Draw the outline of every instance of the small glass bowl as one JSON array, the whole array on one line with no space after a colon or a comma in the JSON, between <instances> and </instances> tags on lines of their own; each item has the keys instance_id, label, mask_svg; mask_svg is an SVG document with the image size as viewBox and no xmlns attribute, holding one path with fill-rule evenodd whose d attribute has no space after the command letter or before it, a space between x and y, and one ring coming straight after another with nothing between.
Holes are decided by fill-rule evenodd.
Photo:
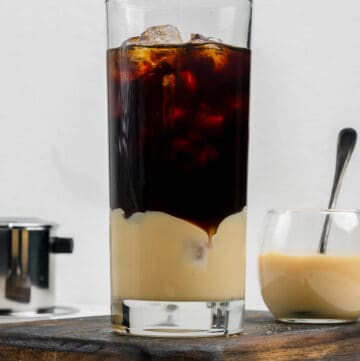
<instances>
[{"instance_id":1,"label":"small glass bowl","mask_svg":"<svg viewBox=\"0 0 360 361\"><path fill-rule=\"evenodd\" d=\"M276 319L283 322L304 323L344 323L356 321L360 316L360 210L294 209L268 211L261 243L261 249L259 257L259 270L262 295L266 304ZM329 231L327 239L325 252L321 252L320 240L327 222Z\"/></svg>"}]
</instances>

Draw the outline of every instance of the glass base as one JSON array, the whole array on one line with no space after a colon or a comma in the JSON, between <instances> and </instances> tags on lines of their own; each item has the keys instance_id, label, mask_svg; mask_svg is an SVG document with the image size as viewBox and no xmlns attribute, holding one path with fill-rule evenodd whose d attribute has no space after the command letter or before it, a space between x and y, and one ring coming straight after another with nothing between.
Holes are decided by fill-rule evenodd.
<instances>
[{"instance_id":1,"label":"glass base","mask_svg":"<svg viewBox=\"0 0 360 361\"><path fill-rule=\"evenodd\" d=\"M340 319L320 318L279 318L278 320L281 322L287 323L308 324L337 324L352 323L358 321L356 320L344 320Z\"/></svg>"},{"instance_id":2,"label":"glass base","mask_svg":"<svg viewBox=\"0 0 360 361\"><path fill-rule=\"evenodd\" d=\"M214 302L184 302L123 300L123 301L112 303L112 324L114 331L126 334L143 336L166 337L204 337L237 334L243 330L244 300L238 300Z\"/></svg>"}]
</instances>

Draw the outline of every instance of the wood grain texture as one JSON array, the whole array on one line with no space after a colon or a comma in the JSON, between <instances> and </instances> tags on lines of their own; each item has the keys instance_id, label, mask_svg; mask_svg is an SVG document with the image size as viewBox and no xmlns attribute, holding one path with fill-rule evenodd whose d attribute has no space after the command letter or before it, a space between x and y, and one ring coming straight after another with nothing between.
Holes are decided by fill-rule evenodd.
<instances>
[{"instance_id":1,"label":"wood grain texture","mask_svg":"<svg viewBox=\"0 0 360 361\"><path fill-rule=\"evenodd\" d=\"M212 338L180 339L148 338L124 336L118 335L112 332L109 317L97 317L78 319L47 321L17 324L0 325L0 361L145 361L153 361L157 360L166 361L236 361L255 361L259 360L274 361L314 360L349 361L360 360L360 323L333 326L305 325L291 325L275 322L267 312L247 312L246 321L246 331L239 336Z\"/></svg>"}]
</instances>

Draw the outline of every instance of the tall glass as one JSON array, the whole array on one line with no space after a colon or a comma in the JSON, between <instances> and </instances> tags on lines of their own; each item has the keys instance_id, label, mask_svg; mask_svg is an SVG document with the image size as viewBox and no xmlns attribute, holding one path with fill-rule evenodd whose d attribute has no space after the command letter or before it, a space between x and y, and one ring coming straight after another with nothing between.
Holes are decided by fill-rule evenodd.
<instances>
[{"instance_id":1,"label":"tall glass","mask_svg":"<svg viewBox=\"0 0 360 361\"><path fill-rule=\"evenodd\" d=\"M181 336L206 336L239 333L243 328L245 276L245 250L250 60L250 34L252 1L245 0L107 0L108 35L108 55L109 149L110 155L112 324L115 331L140 335Z\"/></svg>"}]
</instances>

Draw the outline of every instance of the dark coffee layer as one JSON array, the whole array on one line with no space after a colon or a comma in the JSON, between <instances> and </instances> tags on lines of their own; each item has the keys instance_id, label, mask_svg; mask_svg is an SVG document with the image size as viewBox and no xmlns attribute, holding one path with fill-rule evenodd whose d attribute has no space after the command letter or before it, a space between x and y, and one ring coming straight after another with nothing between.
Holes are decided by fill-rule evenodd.
<instances>
[{"instance_id":1,"label":"dark coffee layer","mask_svg":"<svg viewBox=\"0 0 360 361\"><path fill-rule=\"evenodd\" d=\"M207 231L216 228L221 221L229 215L241 211L246 204L247 182L249 87L250 67L250 50L219 44L185 44L177 46L142 47L138 45L132 45L108 51L109 118L111 209L123 208L127 218L136 212L161 211L197 224Z\"/></svg>"}]
</instances>

